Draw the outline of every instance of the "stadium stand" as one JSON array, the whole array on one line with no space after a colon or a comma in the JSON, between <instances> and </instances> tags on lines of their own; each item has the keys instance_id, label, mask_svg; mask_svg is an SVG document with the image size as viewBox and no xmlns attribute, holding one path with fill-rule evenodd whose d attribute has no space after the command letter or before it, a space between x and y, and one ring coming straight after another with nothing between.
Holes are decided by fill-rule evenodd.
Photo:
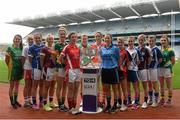
<instances>
[{"instance_id":1,"label":"stadium stand","mask_svg":"<svg viewBox=\"0 0 180 120\"><path fill-rule=\"evenodd\" d=\"M175 45L180 45L180 15L179 0L157 0L155 1L150 1L135 3L132 5L127 5L117 4L109 8L105 8L101 7L91 10L87 10L77 11L74 13L61 14L44 17L40 17L32 19L28 19L17 21L10 22L10 24L15 24L27 26L36 28L30 34L38 32L42 33L44 39L48 33L53 33L57 41L58 37L57 31L60 25L65 25L69 33L74 31L79 34L77 35L86 34L93 40L93 36L95 32L99 31L103 33L108 33L113 35L115 39L119 36L123 36L128 37L126 36L132 35L136 36L139 34L143 33L147 35L157 35L158 42L161 35L166 33L170 37L174 35L175 41ZM115 18L119 18L119 20L113 21L110 20ZM87 24L82 24L87 21L91 22ZM100 20L104 22L96 22ZM75 22L77 24L70 25ZM178 52L178 48L173 48L176 49ZM41 26L44 28L39 28ZM171 26L175 26L174 28Z\"/></svg>"}]
</instances>

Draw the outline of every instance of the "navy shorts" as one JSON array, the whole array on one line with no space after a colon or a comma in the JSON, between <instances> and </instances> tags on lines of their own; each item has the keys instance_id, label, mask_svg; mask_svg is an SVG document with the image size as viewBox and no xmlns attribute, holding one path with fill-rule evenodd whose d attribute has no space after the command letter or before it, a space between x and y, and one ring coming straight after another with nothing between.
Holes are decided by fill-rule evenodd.
<instances>
[{"instance_id":1,"label":"navy shorts","mask_svg":"<svg viewBox=\"0 0 180 120\"><path fill-rule=\"evenodd\" d=\"M119 83L119 79L118 72L117 68L108 69L102 68L101 75L102 83L109 84L118 84Z\"/></svg>"},{"instance_id":2,"label":"navy shorts","mask_svg":"<svg viewBox=\"0 0 180 120\"><path fill-rule=\"evenodd\" d=\"M120 81L125 79L124 71L120 70L118 70L119 79Z\"/></svg>"},{"instance_id":3,"label":"navy shorts","mask_svg":"<svg viewBox=\"0 0 180 120\"><path fill-rule=\"evenodd\" d=\"M137 71L129 70L127 72L127 80L134 83L134 82L138 81Z\"/></svg>"}]
</instances>

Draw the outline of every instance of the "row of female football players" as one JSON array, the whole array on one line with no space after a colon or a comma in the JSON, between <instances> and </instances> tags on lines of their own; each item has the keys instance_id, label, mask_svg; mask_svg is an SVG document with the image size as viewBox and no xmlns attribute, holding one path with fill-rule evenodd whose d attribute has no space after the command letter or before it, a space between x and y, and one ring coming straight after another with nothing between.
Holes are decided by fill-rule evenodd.
<instances>
[{"instance_id":1,"label":"row of female football players","mask_svg":"<svg viewBox=\"0 0 180 120\"><path fill-rule=\"evenodd\" d=\"M71 33L67 36L67 31L63 26L58 30L59 40L54 46L54 36L51 34L47 35L46 44L42 44L42 36L39 32L33 35L29 35L27 39L27 46L22 49L22 37L19 35L15 35L12 46L8 47L5 61L9 69L9 77L10 81L9 96L11 104L15 109L22 105L17 101L19 81L22 79L22 75L24 75L25 84L23 93L24 95L24 107L31 107L37 111L42 106L45 111L50 111L57 106L59 110L65 112L69 111L73 114L79 113L79 105L77 101L77 97L80 89L82 97L82 88L81 83L82 79L81 64L83 60L83 56L87 56L89 51L95 50L94 60L100 64L101 68L98 78L99 93L98 96L98 105L103 108L104 112L116 112L120 108L121 111L125 111L130 105L133 109L137 109L140 105L140 83L142 83L144 95L144 101L141 107L146 109L150 104L153 108L159 105L171 105L172 91L172 67L175 62L175 58L174 51L169 46L169 39L165 34L160 38L161 46L161 51L156 45L156 36L148 36L147 40L149 45L147 48L146 43L146 36L142 34L138 36L138 47L134 47L135 41L135 36L128 36L127 43L128 47L125 49L125 38L121 37L117 38L117 46L112 43L113 39L110 34L102 35L99 31L95 35L95 43L91 45L88 44L88 35L81 35L81 43L78 47L76 43L78 38L76 33ZM58 106L54 101L53 98L55 90L55 84L56 86L56 97L58 102ZM168 89L168 99L165 98L165 81ZM134 99L132 102L131 89L131 83L132 83L134 94ZM159 101L159 82L160 84L160 92L161 98ZM111 104L111 98L114 98L114 105ZM73 76L67 74L72 74L69 69L73 70ZM37 103L37 92L40 100ZM66 94L68 105L65 105ZM70 42L66 44L66 37ZM111 93L111 86L113 91Z\"/></svg>"}]
</instances>

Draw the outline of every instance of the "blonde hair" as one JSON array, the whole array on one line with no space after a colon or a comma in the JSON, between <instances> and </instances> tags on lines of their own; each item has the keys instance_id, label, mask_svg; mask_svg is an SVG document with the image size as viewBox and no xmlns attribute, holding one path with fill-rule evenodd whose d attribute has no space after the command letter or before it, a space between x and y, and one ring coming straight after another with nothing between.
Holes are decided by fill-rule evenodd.
<instances>
[{"instance_id":1,"label":"blonde hair","mask_svg":"<svg viewBox=\"0 0 180 120\"><path fill-rule=\"evenodd\" d=\"M46 42L48 39L48 38L52 37L54 40L54 35L52 34L48 34L46 38Z\"/></svg>"},{"instance_id":2,"label":"blonde hair","mask_svg":"<svg viewBox=\"0 0 180 120\"><path fill-rule=\"evenodd\" d=\"M127 40L128 42L130 38L131 39L134 41L135 41L135 37L133 36L129 36Z\"/></svg>"},{"instance_id":3,"label":"blonde hair","mask_svg":"<svg viewBox=\"0 0 180 120\"><path fill-rule=\"evenodd\" d=\"M123 37L119 37L118 36L117 41L120 41L125 42L125 38Z\"/></svg>"},{"instance_id":4,"label":"blonde hair","mask_svg":"<svg viewBox=\"0 0 180 120\"><path fill-rule=\"evenodd\" d=\"M37 35L41 37L42 40L42 34L40 33L34 33L33 35L33 39L35 35L36 37Z\"/></svg>"},{"instance_id":5,"label":"blonde hair","mask_svg":"<svg viewBox=\"0 0 180 120\"><path fill-rule=\"evenodd\" d=\"M31 34L27 35L27 39L28 38L32 37L31 38L35 37Z\"/></svg>"},{"instance_id":6,"label":"blonde hair","mask_svg":"<svg viewBox=\"0 0 180 120\"><path fill-rule=\"evenodd\" d=\"M64 31L66 35L67 33L67 29L64 27L61 27L57 30L59 31L57 32Z\"/></svg>"},{"instance_id":7,"label":"blonde hair","mask_svg":"<svg viewBox=\"0 0 180 120\"><path fill-rule=\"evenodd\" d=\"M156 36L154 35L150 35L149 34L148 39L154 39L156 42Z\"/></svg>"},{"instance_id":8,"label":"blonde hair","mask_svg":"<svg viewBox=\"0 0 180 120\"><path fill-rule=\"evenodd\" d=\"M28 39L28 38L32 38L34 41L34 36L31 34L30 34L27 36L27 41Z\"/></svg>"},{"instance_id":9,"label":"blonde hair","mask_svg":"<svg viewBox=\"0 0 180 120\"><path fill-rule=\"evenodd\" d=\"M170 42L168 36L165 34L164 34L160 37L166 39L168 43Z\"/></svg>"},{"instance_id":10,"label":"blonde hair","mask_svg":"<svg viewBox=\"0 0 180 120\"><path fill-rule=\"evenodd\" d=\"M48 38L52 37L54 41L54 35L52 34L48 34L46 38L46 44L44 45L48 46L47 42L48 40ZM53 45L51 46L54 46L54 42Z\"/></svg>"},{"instance_id":11,"label":"blonde hair","mask_svg":"<svg viewBox=\"0 0 180 120\"><path fill-rule=\"evenodd\" d=\"M138 38L142 36L145 42L146 38L146 35L145 34L141 34L137 36L139 37Z\"/></svg>"}]
</instances>

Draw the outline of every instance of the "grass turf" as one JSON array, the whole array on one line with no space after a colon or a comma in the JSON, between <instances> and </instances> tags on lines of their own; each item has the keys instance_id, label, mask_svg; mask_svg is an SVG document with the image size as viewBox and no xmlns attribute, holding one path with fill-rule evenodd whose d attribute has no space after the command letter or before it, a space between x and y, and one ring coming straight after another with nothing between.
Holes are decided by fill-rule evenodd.
<instances>
[{"instance_id":1,"label":"grass turf","mask_svg":"<svg viewBox=\"0 0 180 120\"><path fill-rule=\"evenodd\" d=\"M180 60L178 61L176 61L176 63L173 68L174 75L173 78L173 89L180 89ZM0 82L7 83L9 82L8 77L8 72L7 67L4 61L2 60L0 60ZM24 84L24 80L21 80L21 84Z\"/></svg>"}]
</instances>

